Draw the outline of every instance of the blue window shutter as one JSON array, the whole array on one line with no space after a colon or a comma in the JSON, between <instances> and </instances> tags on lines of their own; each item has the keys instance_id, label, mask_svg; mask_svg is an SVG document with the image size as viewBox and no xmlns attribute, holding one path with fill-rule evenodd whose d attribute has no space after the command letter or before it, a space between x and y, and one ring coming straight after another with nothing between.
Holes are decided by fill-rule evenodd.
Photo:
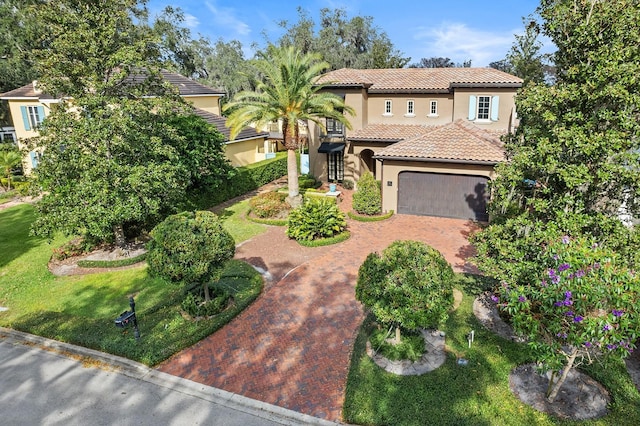
<instances>
[{"instance_id":1,"label":"blue window shutter","mask_svg":"<svg viewBox=\"0 0 640 426\"><path fill-rule=\"evenodd\" d=\"M475 120L476 116L476 96L472 95L471 95L469 99L469 110L468 119L471 120Z\"/></svg>"},{"instance_id":2,"label":"blue window shutter","mask_svg":"<svg viewBox=\"0 0 640 426\"><path fill-rule=\"evenodd\" d=\"M32 129L31 128L30 123L28 115L27 107L23 106L20 107L20 108L23 120L24 126L27 131Z\"/></svg>"},{"instance_id":3,"label":"blue window shutter","mask_svg":"<svg viewBox=\"0 0 640 426\"><path fill-rule=\"evenodd\" d=\"M491 121L498 121L499 111L499 96L493 96L491 102Z\"/></svg>"},{"instance_id":4,"label":"blue window shutter","mask_svg":"<svg viewBox=\"0 0 640 426\"><path fill-rule=\"evenodd\" d=\"M38 161L37 156L35 151L30 151L29 154L31 161L32 168L37 168L38 165Z\"/></svg>"},{"instance_id":5,"label":"blue window shutter","mask_svg":"<svg viewBox=\"0 0 640 426\"><path fill-rule=\"evenodd\" d=\"M42 106L38 106L37 109L37 111L40 122L39 124L43 122L41 121L44 121L45 115L44 111L44 107Z\"/></svg>"}]
</instances>

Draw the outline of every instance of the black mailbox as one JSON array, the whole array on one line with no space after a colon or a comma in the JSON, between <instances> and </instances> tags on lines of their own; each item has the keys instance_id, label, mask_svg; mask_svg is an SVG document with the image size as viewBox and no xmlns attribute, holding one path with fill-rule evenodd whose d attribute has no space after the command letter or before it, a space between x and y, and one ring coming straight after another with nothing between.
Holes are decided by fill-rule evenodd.
<instances>
[{"instance_id":1,"label":"black mailbox","mask_svg":"<svg viewBox=\"0 0 640 426\"><path fill-rule=\"evenodd\" d=\"M124 311L120 316L115 319L115 324L117 327L124 328L136 322L135 312L129 311Z\"/></svg>"},{"instance_id":2,"label":"black mailbox","mask_svg":"<svg viewBox=\"0 0 640 426\"><path fill-rule=\"evenodd\" d=\"M129 297L129 302L131 309L130 311L126 311L116 318L114 322L117 327L121 328L125 328L133 324L134 330L134 336L137 341L140 337L140 334L137 321L135 309L135 302L133 297Z\"/></svg>"}]
</instances>

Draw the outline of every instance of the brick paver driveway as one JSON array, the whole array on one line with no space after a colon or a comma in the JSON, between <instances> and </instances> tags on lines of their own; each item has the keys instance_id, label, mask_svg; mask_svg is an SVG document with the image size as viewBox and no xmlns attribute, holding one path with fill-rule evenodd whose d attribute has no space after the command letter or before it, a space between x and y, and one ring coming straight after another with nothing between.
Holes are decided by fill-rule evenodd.
<instances>
[{"instance_id":1,"label":"brick paver driveway","mask_svg":"<svg viewBox=\"0 0 640 426\"><path fill-rule=\"evenodd\" d=\"M404 215L396 215L387 221L368 223L349 221L352 238L338 245L310 249L302 247L284 236L285 228L274 228L239 247L236 256L269 271L274 279L254 303L225 327L192 347L177 354L159 366L162 371L300 412L329 420L340 420L346 381L353 344L363 317L363 309L355 299L354 291L358 268L370 252L382 250L395 240L408 239L423 241L440 250L457 271L475 272L465 260L474 253L466 238L478 227L469 221Z\"/></svg>"}]
</instances>

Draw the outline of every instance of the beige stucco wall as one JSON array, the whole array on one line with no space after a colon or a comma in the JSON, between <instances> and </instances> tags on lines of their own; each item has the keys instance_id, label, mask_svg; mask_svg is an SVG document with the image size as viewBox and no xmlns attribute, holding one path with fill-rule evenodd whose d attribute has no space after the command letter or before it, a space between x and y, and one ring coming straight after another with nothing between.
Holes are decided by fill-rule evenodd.
<instances>
[{"instance_id":1,"label":"beige stucco wall","mask_svg":"<svg viewBox=\"0 0 640 426\"><path fill-rule=\"evenodd\" d=\"M454 99L452 95L446 94L373 94L369 96L368 108L369 112L368 123L388 124L419 125L442 125L453 121L453 109ZM407 115L407 105L409 100L414 100L414 115ZM430 102L433 100L437 102L437 115L430 115ZM385 104L387 100L392 100L392 114L385 114Z\"/></svg>"},{"instance_id":2,"label":"beige stucco wall","mask_svg":"<svg viewBox=\"0 0 640 426\"><path fill-rule=\"evenodd\" d=\"M208 96L184 96L184 99L195 107L206 111L212 114L221 115L219 102L220 96L206 95Z\"/></svg>"},{"instance_id":3,"label":"beige stucco wall","mask_svg":"<svg viewBox=\"0 0 640 426\"><path fill-rule=\"evenodd\" d=\"M234 167L245 166L265 159L264 155L265 137L233 142L227 142L225 146L225 154L226 156Z\"/></svg>"},{"instance_id":4,"label":"beige stucco wall","mask_svg":"<svg viewBox=\"0 0 640 426\"><path fill-rule=\"evenodd\" d=\"M27 149L25 142L26 139L38 136L39 132L33 129L29 130L26 129L24 123L21 110L21 107L34 106L39 106L43 107L45 116L46 118L50 113L51 104L48 103L44 104L37 99L21 99L19 100L8 100L9 109L13 121L19 149L23 150ZM32 170L31 160L28 154L22 157L23 173L28 176Z\"/></svg>"},{"instance_id":5,"label":"beige stucco wall","mask_svg":"<svg viewBox=\"0 0 640 426\"><path fill-rule=\"evenodd\" d=\"M491 179L495 178L495 171L493 166L464 164L399 161L392 161L388 160L383 163L381 178L382 188L383 211L387 212L391 210L397 211L398 189L398 178L400 173L405 171L426 172L480 176L485 176Z\"/></svg>"}]
</instances>

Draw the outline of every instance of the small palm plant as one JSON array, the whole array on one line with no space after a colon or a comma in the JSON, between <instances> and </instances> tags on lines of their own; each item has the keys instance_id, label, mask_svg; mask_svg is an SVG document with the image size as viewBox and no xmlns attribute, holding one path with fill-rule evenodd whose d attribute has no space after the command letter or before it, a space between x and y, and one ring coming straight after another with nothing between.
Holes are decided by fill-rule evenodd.
<instances>
[{"instance_id":1,"label":"small palm plant","mask_svg":"<svg viewBox=\"0 0 640 426\"><path fill-rule=\"evenodd\" d=\"M7 177L7 191L11 190L11 172L14 168L20 164L21 160L21 156L19 152L15 151L2 151L0 154L0 167L3 171L3 176Z\"/></svg>"}]
</instances>

